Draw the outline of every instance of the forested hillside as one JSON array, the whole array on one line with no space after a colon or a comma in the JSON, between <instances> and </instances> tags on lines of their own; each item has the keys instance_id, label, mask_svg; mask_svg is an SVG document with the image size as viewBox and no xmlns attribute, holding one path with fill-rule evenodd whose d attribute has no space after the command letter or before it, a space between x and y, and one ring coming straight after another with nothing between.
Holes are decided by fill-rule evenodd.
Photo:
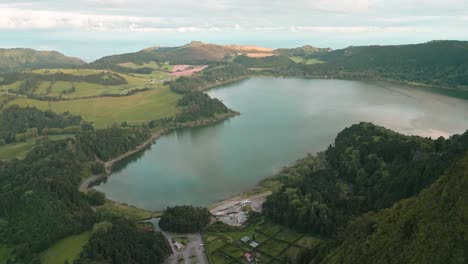
<instances>
[{"instance_id":1,"label":"forested hillside","mask_svg":"<svg viewBox=\"0 0 468 264\"><path fill-rule=\"evenodd\" d=\"M0 49L0 72L9 72L18 71L41 68L69 68L78 66L86 64L80 59L72 57L68 57L58 52L54 51L38 51L31 49L22 49L19 48L15 49Z\"/></svg>"},{"instance_id":2,"label":"forested hillside","mask_svg":"<svg viewBox=\"0 0 468 264\"><path fill-rule=\"evenodd\" d=\"M91 207L102 204L103 198L96 199L96 192L86 194L78 192L78 187L84 178L103 171L95 160L95 156L105 160L119 155L139 145L149 137L149 133L146 129L122 128L116 127L95 130L90 124L83 123L75 139L68 139L53 141L45 141L33 148L23 160L12 159L4 162L0 161L0 245L11 250L10 263L38 263L40 253L62 238L89 230L95 225L103 221L113 222L113 234L94 233L90 241L92 250L84 252L82 264L91 260L102 261L113 257L105 248L96 249L94 245L106 240L123 248L132 248L132 250L118 252L124 260L139 259L142 254L146 264L157 259L161 263L169 251L163 239L153 234L144 234L136 229L135 223L124 220L115 220L115 216L96 212ZM46 126L59 127L80 122L81 118L68 115L59 115L49 112L43 112L33 108L21 108L13 107L2 114L5 125L14 132L32 128L44 131ZM132 236L124 240L116 239L130 233Z\"/></svg>"},{"instance_id":3,"label":"forested hillside","mask_svg":"<svg viewBox=\"0 0 468 264\"><path fill-rule=\"evenodd\" d=\"M325 63L309 65L297 64L278 68L276 73L281 75L312 76L325 76L334 78L387 79L399 81L417 83L421 85L426 85L456 89L467 90L468 84L468 41L433 41L427 43L408 45L386 46L353 46L343 49L308 55Z\"/></svg>"},{"instance_id":4,"label":"forested hillside","mask_svg":"<svg viewBox=\"0 0 468 264\"><path fill-rule=\"evenodd\" d=\"M1 111L0 114L0 146L7 143L16 142L41 135L65 133L77 133L81 130L79 126L82 120L80 116L75 116L68 113L58 114L48 111L41 111L33 107L21 108L15 105Z\"/></svg>"},{"instance_id":5,"label":"forested hillside","mask_svg":"<svg viewBox=\"0 0 468 264\"><path fill-rule=\"evenodd\" d=\"M327 242L308 253L308 258L318 263L330 249L344 242L336 251L336 256L332 254L327 258L330 263L413 263L423 248L427 254L419 263L424 263L433 256L435 263L443 263L445 256L464 261L468 256L466 241L449 250L447 246L461 241L459 230L467 231L468 225L461 216L467 212L462 193L467 183L465 170L467 158L458 165L454 167L468 152L468 131L461 135L455 135L448 139L441 138L434 140L413 136L407 136L367 123L362 123L345 129L336 137L334 145L330 146L326 152L300 160L293 166L284 170L276 177L282 184L281 188L268 197L263 207L265 217L300 231L327 237L336 242ZM446 233L446 239L439 239L435 235L429 247L421 244L426 241L432 228L439 234ZM436 230L451 215L458 215L446 223L453 223ZM453 196L447 192L456 181L459 185L454 190ZM399 254L399 261L395 262L390 258L394 254ZM431 203L431 196L442 203ZM422 192L419 198L403 199L413 197ZM402 251L405 243L409 243L408 248ZM421 219L417 218L417 212L421 212ZM410 249L419 252L412 255ZM436 181L435 187L428 187ZM392 249L385 243L392 243ZM430 222L433 215L435 222ZM402 217L408 215L408 220Z\"/></svg>"},{"instance_id":6,"label":"forested hillside","mask_svg":"<svg viewBox=\"0 0 468 264\"><path fill-rule=\"evenodd\" d=\"M340 238L337 246L321 261L317 259L316 263L424 263L466 263L468 259L468 241L466 237L468 230L467 216L468 212L468 154L463 159L453 165L432 185L415 197L398 202L390 208L376 213L368 213L352 222Z\"/></svg>"}]
</instances>

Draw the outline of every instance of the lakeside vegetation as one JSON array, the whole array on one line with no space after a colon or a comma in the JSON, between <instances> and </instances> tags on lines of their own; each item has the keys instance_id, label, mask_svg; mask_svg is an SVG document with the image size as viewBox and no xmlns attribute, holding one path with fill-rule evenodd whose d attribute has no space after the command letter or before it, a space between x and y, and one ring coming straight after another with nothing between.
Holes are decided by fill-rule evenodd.
<instances>
[{"instance_id":1,"label":"lakeside vegetation","mask_svg":"<svg viewBox=\"0 0 468 264\"><path fill-rule=\"evenodd\" d=\"M163 230L176 233L193 233L202 231L210 222L211 215L209 211L205 208L189 206L177 206L173 207L169 207L164 210L159 221L159 225Z\"/></svg>"},{"instance_id":2,"label":"lakeside vegetation","mask_svg":"<svg viewBox=\"0 0 468 264\"><path fill-rule=\"evenodd\" d=\"M466 251L457 230L467 230L467 226L460 218L463 212L468 212L466 205L458 202L464 200L463 188L467 185L466 165L468 146L468 131L461 135L454 135L448 139L440 138L434 140L413 136L407 136L367 123L362 123L345 129L336 136L334 145L330 146L326 152L300 160L295 165L282 171L275 179L282 183L282 187L269 196L263 206L263 215L273 221L290 227L301 232L318 235L330 239L307 252L304 256L310 263L386 263L390 257L400 263L414 262L419 263L445 263L449 258L451 263L463 263L466 259ZM444 239L435 238L430 234L446 234ZM425 252L423 257L416 252ZM445 245L454 245L450 249Z\"/></svg>"},{"instance_id":3,"label":"lakeside vegetation","mask_svg":"<svg viewBox=\"0 0 468 264\"><path fill-rule=\"evenodd\" d=\"M246 56L238 57L242 64L210 62L211 68L190 77L181 77L162 86L125 97L103 97L75 100L47 102L38 98L17 98L4 105L0 119L1 153L10 160L0 162L0 262L7 258L13 263L40 263L44 250L59 251L66 247L71 255L56 258L76 258L79 246L85 244L76 263L162 263L171 251L161 234L144 233L137 229L136 222L142 215L103 203L104 197L92 198L93 193L85 194L78 192L79 183L91 173L102 173L102 168L93 166L95 159L109 160L135 148L150 137L151 131L146 127L159 128L177 123L196 122L232 112L221 102L199 91L225 81L244 77L252 72L246 67L255 66L270 68L267 72L280 75L317 74L348 78L360 77L373 78L377 76L419 81L419 71L393 66L379 69L386 74L366 70L378 66L368 64L367 59L352 59L362 63L355 68L355 62L344 61L328 52L308 56L310 61L315 56L325 63L318 65L296 65L282 57L255 59ZM262 260L281 262L286 259L298 263L373 263L396 259L401 262L465 263L467 255L464 238L459 235L468 232L461 216L466 213L467 159L461 160L468 149L467 134L434 140L405 136L367 123L363 123L343 130L329 149L316 157L307 157L281 173L274 181L281 182L264 204L264 216L258 216L244 229L235 229L217 224L208 227L205 236L208 254L222 263L243 259L243 253L250 250L248 246L235 244L242 236L255 234L255 239L262 243L257 250ZM27 95L44 94L50 97L101 95L106 85L122 86L131 85L123 73L97 73L91 69L64 72L39 70L28 73L11 83L14 91ZM173 224L183 231L203 229L209 221L205 209L178 208L165 215L168 228ZM443 78L427 77L430 84L457 87L465 86L465 64L460 64L456 70L442 72ZM141 66L122 61L120 67L137 70L144 75L157 66L143 58ZM64 243L81 234L91 234L71 245ZM80 87L77 80L83 80L84 86L94 82L91 87ZM452 60L439 67L451 67ZM289 65L282 69L283 58ZM70 138L70 130L78 136ZM51 140L41 140L47 134ZM23 108L14 105L38 107ZM360 72L348 72L349 68ZM92 122L95 127L83 121Z\"/></svg>"}]
</instances>

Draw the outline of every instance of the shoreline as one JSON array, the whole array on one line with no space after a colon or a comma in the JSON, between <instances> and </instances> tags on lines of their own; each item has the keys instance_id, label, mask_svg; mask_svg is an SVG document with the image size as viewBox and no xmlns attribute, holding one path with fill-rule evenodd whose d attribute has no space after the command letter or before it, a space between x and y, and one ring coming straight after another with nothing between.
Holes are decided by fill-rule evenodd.
<instances>
[{"instance_id":1,"label":"shoreline","mask_svg":"<svg viewBox=\"0 0 468 264\"><path fill-rule=\"evenodd\" d=\"M112 166L116 163L129 156L145 149L148 145L153 144L162 136L172 132L177 129L199 127L209 125L237 116L241 113L231 110L231 112L208 119L201 120L175 124L174 126L168 128L164 128L152 133L151 137L141 144L135 148L112 159L108 161L103 161L96 158L96 161L100 163L104 166L105 172L97 175L93 175L85 179L83 179L78 188L80 192L86 193L92 189L93 184L108 177L112 174ZM120 203L110 200L113 202L120 204Z\"/></svg>"}]
</instances>

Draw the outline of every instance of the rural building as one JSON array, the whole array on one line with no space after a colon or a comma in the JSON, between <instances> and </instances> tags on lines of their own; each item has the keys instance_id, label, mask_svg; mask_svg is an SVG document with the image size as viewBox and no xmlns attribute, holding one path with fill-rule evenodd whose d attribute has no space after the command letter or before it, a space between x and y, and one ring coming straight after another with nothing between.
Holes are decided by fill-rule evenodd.
<instances>
[{"instance_id":1,"label":"rural building","mask_svg":"<svg viewBox=\"0 0 468 264\"><path fill-rule=\"evenodd\" d=\"M183 244L179 242L175 242L174 245L178 251L182 250L184 247L184 245Z\"/></svg>"},{"instance_id":2,"label":"rural building","mask_svg":"<svg viewBox=\"0 0 468 264\"><path fill-rule=\"evenodd\" d=\"M245 243L248 243L250 241L250 237L246 236L245 235L242 239L241 237L241 241Z\"/></svg>"},{"instance_id":3,"label":"rural building","mask_svg":"<svg viewBox=\"0 0 468 264\"><path fill-rule=\"evenodd\" d=\"M255 259L254 258L251 254L252 253L248 253L248 252L244 254L244 256L246 259L248 263L255 263Z\"/></svg>"},{"instance_id":4,"label":"rural building","mask_svg":"<svg viewBox=\"0 0 468 264\"><path fill-rule=\"evenodd\" d=\"M250 245L252 248L256 248L259 244L257 242L253 241L250 243Z\"/></svg>"}]
</instances>

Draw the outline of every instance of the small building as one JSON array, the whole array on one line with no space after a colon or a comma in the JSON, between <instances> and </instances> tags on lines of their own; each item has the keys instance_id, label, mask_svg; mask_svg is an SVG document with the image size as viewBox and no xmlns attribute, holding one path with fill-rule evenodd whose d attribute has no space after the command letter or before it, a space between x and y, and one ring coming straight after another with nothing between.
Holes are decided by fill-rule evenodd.
<instances>
[{"instance_id":1,"label":"small building","mask_svg":"<svg viewBox=\"0 0 468 264\"><path fill-rule=\"evenodd\" d=\"M252 248L256 248L259 244L257 242L253 241L250 243L250 245Z\"/></svg>"},{"instance_id":2,"label":"small building","mask_svg":"<svg viewBox=\"0 0 468 264\"><path fill-rule=\"evenodd\" d=\"M254 263L255 261L254 257L251 255L252 254L248 252L244 254L244 256L246 259L248 263Z\"/></svg>"},{"instance_id":3,"label":"small building","mask_svg":"<svg viewBox=\"0 0 468 264\"><path fill-rule=\"evenodd\" d=\"M184 245L183 244L179 242L175 242L174 245L178 251L182 250L184 247Z\"/></svg>"},{"instance_id":4,"label":"small building","mask_svg":"<svg viewBox=\"0 0 468 264\"><path fill-rule=\"evenodd\" d=\"M250 241L250 237L246 236L245 236L239 240L243 241L241 242L248 243Z\"/></svg>"}]
</instances>

